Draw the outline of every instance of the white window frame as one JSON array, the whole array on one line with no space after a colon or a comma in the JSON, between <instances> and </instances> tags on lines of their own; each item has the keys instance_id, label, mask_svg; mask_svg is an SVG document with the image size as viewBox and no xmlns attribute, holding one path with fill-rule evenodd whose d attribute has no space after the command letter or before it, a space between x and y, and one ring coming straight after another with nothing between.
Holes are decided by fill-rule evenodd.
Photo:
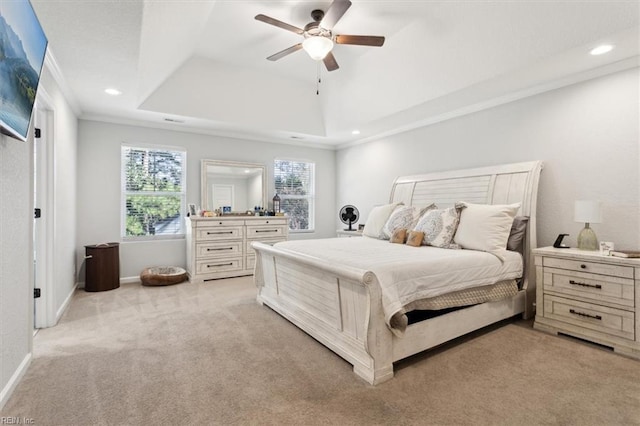
<instances>
[{"instance_id":1,"label":"white window frame","mask_svg":"<svg viewBox=\"0 0 640 426\"><path fill-rule=\"evenodd\" d=\"M187 154L186 149L182 147L158 145L141 143L122 143L121 148L121 226L120 237L122 241L147 241L162 240L185 239L186 230L184 219L186 212L186 192ZM181 191L177 192L162 192L128 191L126 187L125 149L133 149L180 152L182 159L182 168ZM175 196L173 195L180 195L180 232L173 234L168 234L137 236L126 236L126 220L127 216L126 201L127 195Z\"/></svg>"},{"instance_id":2,"label":"white window frame","mask_svg":"<svg viewBox=\"0 0 640 426\"><path fill-rule=\"evenodd\" d=\"M278 161L283 161L309 164L312 166L311 181L310 188L308 188L308 194L304 195L304 196L290 195L278 193L278 195L281 199L281 202L287 199L307 199L309 204L309 229L292 229L289 225L289 233L315 233L315 221L316 175L316 163L313 161L303 159L283 158L275 158L272 170L274 174L273 179L274 189L275 187L276 176L275 163Z\"/></svg>"}]
</instances>

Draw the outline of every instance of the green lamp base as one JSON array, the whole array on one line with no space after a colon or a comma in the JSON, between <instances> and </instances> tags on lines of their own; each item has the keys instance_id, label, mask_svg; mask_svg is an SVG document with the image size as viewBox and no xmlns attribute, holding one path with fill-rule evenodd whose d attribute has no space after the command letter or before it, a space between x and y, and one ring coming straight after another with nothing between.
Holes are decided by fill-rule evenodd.
<instances>
[{"instance_id":1,"label":"green lamp base","mask_svg":"<svg viewBox=\"0 0 640 426\"><path fill-rule=\"evenodd\" d=\"M585 250L589 250L593 251L598 250L598 241L595 232L589 227L589 223L586 223L584 229L582 229L578 236L577 242L578 244L578 249Z\"/></svg>"}]
</instances>

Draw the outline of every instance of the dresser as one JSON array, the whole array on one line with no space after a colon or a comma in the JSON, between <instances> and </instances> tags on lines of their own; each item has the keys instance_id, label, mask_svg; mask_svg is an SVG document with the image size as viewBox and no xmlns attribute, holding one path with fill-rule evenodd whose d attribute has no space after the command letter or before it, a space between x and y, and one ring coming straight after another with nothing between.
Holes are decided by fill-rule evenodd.
<instances>
[{"instance_id":1,"label":"dresser","mask_svg":"<svg viewBox=\"0 0 640 426\"><path fill-rule=\"evenodd\" d=\"M187 262L187 271L192 282L201 282L214 279L234 277L253 274L253 270L255 263L255 254L251 246L252 242L257 241L269 244L287 240L288 236L288 219L284 217L249 216L205 217L193 216L186 218Z\"/></svg>"},{"instance_id":2,"label":"dresser","mask_svg":"<svg viewBox=\"0 0 640 426\"><path fill-rule=\"evenodd\" d=\"M640 359L640 259L621 258L601 255L597 252L574 249L541 248L533 250L536 273L536 316L533 328L556 334L560 333L576 337L611 347L617 352Z\"/></svg>"}]
</instances>

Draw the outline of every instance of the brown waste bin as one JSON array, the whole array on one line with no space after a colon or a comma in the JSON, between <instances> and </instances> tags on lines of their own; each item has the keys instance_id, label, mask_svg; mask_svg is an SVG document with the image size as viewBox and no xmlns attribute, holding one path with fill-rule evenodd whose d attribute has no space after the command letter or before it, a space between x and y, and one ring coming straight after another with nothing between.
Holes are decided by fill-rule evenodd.
<instances>
[{"instance_id":1,"label":"brown waste bin","mask_svg":"<svg viewBox=\"0 0 640 426\"><path fill-rule=\"evenodd\" d=\"M90 292L95 292L111 290L119 287L120 283L119 274L119 243L111 242L113 243L107 243L85 246L86 252L86 268L85 291Z\"/></svg>"}]
</instances>

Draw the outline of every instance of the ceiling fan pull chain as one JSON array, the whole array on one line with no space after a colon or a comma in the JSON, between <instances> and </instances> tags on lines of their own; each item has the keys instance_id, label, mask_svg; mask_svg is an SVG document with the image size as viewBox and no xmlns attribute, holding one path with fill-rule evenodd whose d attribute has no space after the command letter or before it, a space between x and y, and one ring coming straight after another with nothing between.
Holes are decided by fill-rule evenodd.
<instances>
[{"instance_id":1,"label":"ceiling fan pull chain","mask_svg":"<svg viewBox=\"0 0 640 426\"><path fill-rule=\"evenodd\" d=\"M316 95L319 95L319 86L321 82L320 73L321 72L320 61L317 61L317 79L316 86L317 90L316 91Z\"/></svg>"}]
</instances>

